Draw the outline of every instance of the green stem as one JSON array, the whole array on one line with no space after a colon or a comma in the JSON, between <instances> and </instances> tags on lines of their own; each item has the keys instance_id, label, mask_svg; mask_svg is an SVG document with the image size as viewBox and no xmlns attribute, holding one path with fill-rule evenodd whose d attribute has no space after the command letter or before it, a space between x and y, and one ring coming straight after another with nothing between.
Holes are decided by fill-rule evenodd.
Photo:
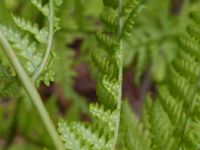
<instances>
[{"instance_id":1,"label":"green stem","mask_svg":"<svg viewBox=\"0 0 200 150\"><path fill-rule=\"evenodd\" d=\"M0 31L0 42L2 46L4 49L5 53L13 66L19 78L28 94L32 101L43 122L44 125L48 132L48 133L54 144L56 149L58 150L62 150L64 149L61 141L60 140L56 130L50 118L48 113L45 108L40 96L38 93L34 84L29 77L22 66L9 43L2 33Z\"/></svg>"},{"instance_id":2,"label":"green stem","mask_svg":"<svg viewBox=\"0 0 200 150\"><path fill-rule=\"evenodd\" d=\"M122 93L122 86L123 70L123 64L122 51L123 47L121 37L123 25L122 22L123 24L122 15L122 0L118 0L118 33L119 49L119 53L117 54L117 58L119 65L118 63L119 67L119 72L118 81L120 82L118 94L118 99L117 106L118 114L118 118L115 131L114 140L114 144L113 148L114 150L118 139L118 135L119 131L120 123L121 105Z\"/></svg>"},{"instance_id":3,"label":"green stem","mask_svg":"<svg viewBox=\"0 0 200 150\"><path fill-rule=\"evenodd\" d=\"M49 5L50 14L48 18L49 22L49 32L47 46L45 54L43 60L40 65L38 69L34 74L32 78L34 82L38 77L39 77L48 61L48 60L51 50L53 38L54 26L53 22L54 20L54 15L53 0L50 0L50 7Z\"/></svg>"}]
</instances>

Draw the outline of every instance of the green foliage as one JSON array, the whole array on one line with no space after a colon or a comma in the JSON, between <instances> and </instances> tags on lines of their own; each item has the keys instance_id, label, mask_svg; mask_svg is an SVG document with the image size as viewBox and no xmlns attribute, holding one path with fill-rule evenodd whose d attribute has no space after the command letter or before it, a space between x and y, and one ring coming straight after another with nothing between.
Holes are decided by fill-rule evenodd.
<instances>
[{"instance_id":1,"label":"green foliage","mask_svg":"<svg viewBox=\"0 0 200 150\"><path fill-rule=\"evenodd\" d=\"M86 3L82 0L7 0L2 0L0 4L0 31L6 39L29 77L41 92L46 108L52 119L53 124L58 124L58 132L60 136L57 140L64 144L65 149L76 150L200 150L200 98L199 94L200 60L200 14L199 10L200 2L195 0L183 3L180 12L173 12L171 0L162 1L154 0L122 0L121 6L118 0L90 0ZM0 36L1 47L0 51L0 149L20 150L25 149L53 149L52 135L47 133L38 116L42 114L41 109L34 110L27 94L19 80L20 76L7 57L6 49ZM141 89L133 89L136 95L141 92L146 99L140 115L135 115L132 111L133 102L121 101L123 95L127 94L122 88L122 78L124 81L124 89L126 90L126 82L132 82L128 76L123 76L124 68L134 73L134 80L138 85L145 73L149 75L149 79L155 89L150 89L151 93L147 95L141 91L145 85L141 85ZM89 95L76 89L82 83L79 78L84 78L80 65L85 64L89 68L88 73L94 81L84 80L83 85L87 82L94 82L96 86L96 95ZM51 85L49 88L41 86L41 82ZM188 20L188 13L192 10L189 17L192 21ZM47 89L47 94L42 90ZM64 118L59 121L60 117Z\"/></svg>"},{"instance_id":2,"label":"green foliage","mask_svg":"<svg viewBox=\"0 0 200 150\"><path fill-rule=\"evenodd\" d=\"M0 79L1 77L0 92L1 90L0 94L2 98L5 97L3 98L10 96L16 96L18 95L17 91L18 81L17 83L16 79L13 78L12 74L5 66L1 65L0 68Z\"/></svg>"},{"instance_id":3,"label":"green foliage","mask_svg":"<svg viewBox=\"0 0 200 150\"><path fill-rule=\"evenodd\" d=\"M66 33L65 35L58 33L56 36L55 46L57 50L57 54L59 57L56 62L55 66L60 66L54 68L55 72L55 76L56 84L58 84L58 86L61 86L63 93L66 98L67 99L74 104L74 108L78 109L81 112L88 113L87 105L87 101L86 98L85 98L79 94L74 90L75 83L74 78L78 77L77 73L74 68L76 64L75 58L75 54L73 50L74 49L66 48L66 39L69 39L68 35Z\"/></svg>"},{"instance_id":4,"label":"green foliage","mask_svg":"<svg viewBox=\"0 0 200 150\"><path fill-rule=\"evenodd\" d=\"M25 92L22 92L23 98L22 100L21 98L21 107L18 113L19 113L18 118L17 127L18 125L19 132L21 136L27 138L27 143L32 141L36 143L35 146L41 147L40 148L40 149L45 147L48 148L53 147L52 143L49 139L49 135L47 134L46 133L44 126L38 126L38 122L40 121L40 118L38 118L38 114L37 113L31 106L31 104L29 98ZM59 111L56 106L56 101L54 97L51 97L45 104L46 108L51 116L52 120L56 123L58 120L58 118L56 116L58 115ZM24 105L26 105L26 107L22 107ZM32 144L33 147L35 145L33 144ZM29 143L30 145L31 146L31 143ZM31 127L30 125L31 123ZM41 138L38 138L39 137Z\"/></svg>"},{"instance_id":5,"label":"green foliage","mask_svg":"<svg viewBox=\"0 0 200 150\"><path fill-rule=\"evenodd\" d=\"M58 129L61 134L62 139L66 145L66 149L106 149L111 149L115 146L118 135L119 121L120 117L121 97L122 75L122 48L120 43L124 34L129 34L130 30L133 28L134 20L138 13L141 8L138 1L130 2L132 5L129 16L123 15L121 17L121 13L118 13L114 10L102 12L105 13L111 14L112 16L116 16L114 20L120 20L124 19L126 22L122 27L120 21L118 23L118 27L117 31L113 32L113 29L116 28L116 23L107 18L107 15L101 15L101 19L106 27L102 31L96 34L96 37L100 45L103 47L104 51L94 52L92 58L100 73L99 80L98 78L96 91L101 104L90 105L90 112L93 117L97 118L99 122L101 122L108 127L107 133L102 132L102 125L94 131L92 132L86 129L83 125L75 123L72 127L64 122L63 121L59 123L59 129ZM110 2L104 1L104 4L108 7L115 8L115 5L111 5L111 0ZM98 144L102 143L99 141L106 141L103 148ZM80 128L83 129L82 132L75 132L80 130ZM121 9L125 10L126 6ZM110 138L106 139L107 136L110 136ZM100 137L101 134L105 135ZM137 7L133 6L137 5ZM92 137L93 139L89 139Z\"/></svg>"},{"instance_id":6,"label":"green foliage","mask_svg":"<svg viewBox=\"0 0 200 150\"><path fill-rule=\"evenodd\" d=\"M42 54L41 52L37 52L38 47L35 46L37 46L35 42L33 43L29 43L29 38L28 36L24 36L24 37L20 35L20 33L16 31L16 32L11 28L7 28L6 26L2 25L0 27L1 31L6 37L9 41L13 43L13 47L18 51L17 55L21 57L22 57L23 62L28 73L31 75L33 74L40 64L42 60Z\"/></svg>"},{"instance_id":7,"label":"green foliage","mask_svg":"<svg viewBox=\"0 0 200 150\"><path fill-rule=\"evenodd\" d=\"M122 105L121 120L120 133L119 135L117 149L122 150L132 150L130 149L139 150L149 150L150 148L150 144L148 139L148 135L144 128L143 124L140 123L138 119L133 113L127 101L124 101Z\"/></svg>"},{"instance_id":8,"label":"green foliage","mask_svg":"<svg viewBox=\"0 0 200 150\"><path fill-rule=\"evenodd\" d=\"M45 29L44 28L40 30L38 26L38 24L32 24L31 22L27 21L22 18L16 17L17 16L12 16L15 23L18 27L33 34L38 41L38 42L45 43L47 42L48 35L48 31Z\"/></svg>"},{"instance_id":9,"label":"green foliage","mask_svg":"<svg viewBox=\"0 0 200 150\"><path fill-rule=\"evenodd\" d=\"M47 4L43 6L43 4L41 0L31 0L31 3L41 12L44 16L48 17L49 13L49 9L48 4Z\"/></svg>"},{"instance_id":10,"label":"green foliage","mask_svg":"<svg viewBox=\"0 0 200 150\"><path fill-rule=\"evenodd\" d=\"M134 68L135 72L133 77L134 83L139 84L144 73L148 73L154 82L161 82L164 80L167 69L167 64L173 60L177 53L178 46L177 45L176 38L183 32L185 28L185 24L187 23L188 19L186 14L193 6L186 3L182 3L183 7L180 11L178 16L174 16L169 10L169 7L171 7L170 1L161 1L154 0L150 1L145 1L144 4L148 7L145 7L143 13L141 13L141 16L136 19L135 27L132 35L129 39L124 42L125 49L123 54L126 59L124 59L124 67L130 67Z\"/></svg>"},{"instance_id":11,"label":"green foliage","mask_svg":"<svg viewBox=\"0 0 200 150\"><path fill-rule=\"evenodd\" d=\"M45 65L47 65L43 71L38 75L36 83L39 85L40 81L44 81L47 85L51 84L49 83L54 80L54 72L52 72L52 68L56 57L54 53L53 52L48 55L51 55L47 58L47 62L44 62L44 58L47 52L44 50L47 49L51 46L52 42L52 40L49 33L54 31L50 31L50 25L39 28L39 25L37 23L33 23L29 21L28 21L22 17L18 17L14 15L12 15L13 20L15 24L20 28L16 29L11 26L10 27L2 24L0 26L0 30L7 39L12 45L12 46L16 51L17 55L18 55L20 60L27 72L30 77L34 77L37 73L42 64L45 63ZM58 19L51 16L50 17L50 7L48 3L44 6L42 5L42 1L32 0L32 4L43 14L48 21L49 24L53 24L49 21L54 18L54 22L55 30L58 29ZM4 58L2 57L1 61L5 61L6 57ZM58 6L62 2L57 2ZM12 70L13 70L11 66L9 66ZM23 30L27 32L25 32L21 31ZM34 38L36 40L33 40L33 36ZM49 32L48 30L49 27ZM46 48L45 47L46 44Z\"/></svg>"},{"instance_id":12,"label":"green foliage","mask_svg":"<svg viewBox=\"0 0 200 150\"><path fill-rule=\"evenodd\" d=\"M147 131L148 139L141 143L143 144L147 141L146 146L150 143L150 148L146 148L148 149L159 150L163 149L170 150L177 150L182 149L189 150L195 150L199 149L199 110L199 93L198 95L199 87L199 61L196 49L199 45L199 39L197 34L192 31L198 31L198 26L193 30L187 30L188 34L179 36L179 42L180 48L179 55L172 62L168 67L169 69L169 73L164 82L158 88L158 94L155 102L150 104L147 101L147 105L144 108L141 122L145 127L143 131ZM198 18L193 17L194 13L198 16L200 12L192 12L190 15L193 20L198 24ZM137 138L130 143L138 142L136 141L140 139L137 133L130 139ZM126 138L124 143L128 143L130 138ZM142 145L135 149L144 149ZM121 131L124 131L123 122ZM138 128L137 131L141 131ZM131 147L126 149L132 149ZM131 129L134 127L130 127Z\"/></svg>"}]
</instances>

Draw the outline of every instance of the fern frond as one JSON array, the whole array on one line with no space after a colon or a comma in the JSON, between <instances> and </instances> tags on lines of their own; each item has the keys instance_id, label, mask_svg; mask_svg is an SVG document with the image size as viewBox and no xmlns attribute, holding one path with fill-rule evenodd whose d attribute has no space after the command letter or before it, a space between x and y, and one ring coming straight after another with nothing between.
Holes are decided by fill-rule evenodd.
<instances>
[{"instance_id":1,"label":"fern frond","mask_svg":"<svg viewBox=\"0 0 200 150\"><path fill-rule=\"evenodd\" d=\"M144 127L147 131L148 133L151 126L150 122L149 122L151 115L149 114L149 110L150 112L152 107L153 107L152 105L154 104L151 96L149 95L151 94L147 94L143 107L141 114L141 118L140 121L141 121Z\"/></svg>"},{"instance_id":2,"label":"fern frond","mask_svg":"<svg viewBox=\"0 0 200 150\"><path fill-rule=\"evenodd\" d=\"M115 16L113 16L109 13L104 13L100 15L100 20L101 18L102 23L105 23L103 24L111 30L111 31L116 32L117 32L118 25L117 24L117 20Z\"/></svg>"},{"instance_id":3,"label":"fern frond","mask_svg":"<svg viewBox=\"0 0 200 150\"><path fill-rule=\"evenodd\" d=\"M21 57L25 63L26 69L30 76L31 75L32 75L38 67L41 62L42 58L42 52L38 52L37 50L38 50L36 43L30 43L28 36L21 37L23 36L17 31L15 31L11 28L9 28L3 25L0 25L0 30L8 40L12 43L13 47L17 49L17 55Z\"/></svg>"},{"instance_id":4,"label":"fern frond","mask_svg":"<svg viewBox=\"0 0 200 150\"><path fill-rule=\"evenodd\" d=\"M189 79L186 79L178 74L177 72L173 71L172 76L176 78L170 78L169 83L172 87L173 85L173 89L174 90L170 89L172 94L176 95L174 96L179 96L180 98L184 98L183 104L187 107L187 106L190 102L191 98L195 95L196 87L187 80ZM180 93L175 93L178 92Z\"/></svg>"},{"instance_id":5,"label":"fern frond","mask_svg":"<svg viewBox=\"0 0 200 150\"><path fill-rule=\"evenodd\" d=\"M29 75L29 76L33 76L39 67L42 61L44 53L44 51L40 51L38 50L38 46L36 42L31 42L28 35L23 36L19 31L15 30L10 27L7 27L1 24L0 25L0 30L7 39L11 44L14 49L16 49L16 55L19 56L19 57L21 61L24 65L25 69ZM56 59L56 57L55 53L51 52L50 57L48 59L48 63L46 68L44 68L44 70L41 75L36 81L36 82L38 86L41 81L44 81L46 85L49 85L50 82L54 80L54 75L53 66Z\"/></svg>"},{"instance_id":6,"label":"fern frond","mask_svg":"<svg viewBox=\"0 0 200 150\"><path fill-rule=\"evenodd\" d=\"M100 137L100 133L96 133L97 131L96 132L91 129L90 127L86 127L86 125L78 123L74 123L71 125L76 134L78 135L81 140L82 141L86 141L84 142L88 144L87 145L91 147L91 149L98 150L104 149L105 150L109 148L109 146L107 146L107 144L104 138Z\"/></svg>"},{"instance_id":7,"label":"fern frond","mask_svg":"<svg viewBox=\"0 0 200 150\"><path fill-rule=\"evenodd\" d=\"M113 149L115 148L118 136L120 123L120 116L122 91L122 71L123 67L122 56L122 35L121 31L123 27L123 17L121 13L122 7L121 1L114 0L103 0L104 4L107 8L100 18L106 27L100 32L96 33L96 38L100 45L105 50L100 57L98 54L91 55L95 65L100 73L97 83L96 93L101 104L90 105L90 112L93 117L98 119L95 120L97 125L102 127L93 131L89 130L81 125L76 125L75 130L80 132L80 129L85 135L79 135L82 137L79 141L86 141L92 145L96 140L96 143L101 143L100 148L102 144L102 138L110 140L104 140L106 144L101 148L107 150ZM86 134L90 137L94 136L95 132L99 133L105 126L107 130L102 136L103 137L97 136L92 140L90 139L86 139ZM133 21L137 11L133 11L130 15ZM91 147L87 144L88 149L95 149L95 147ZM119 9L118 14L114 9L118 8ZM113 10L111 11L105 11L107 10ZM128 24L131 22L129 20Z\"/></svg>"},{"instance_id":8,"label":"fern frond","mask_svg":"<svg viewBox=\"0 0 200 150\"><path fill-rule=\"evenodd\" d=\"M38 41L42 43L46 43L48 38L48 32L46 28L44 28L40 30L38 24L34 23L34 24L29 21L27 21L23 18L17 17L13 15L12 16L12 17L16 25L20 28L33 34Z\"/></svg>"},{"instance_id":9,"label":"fern frond","mask_svg":"<svg viewBox=\"0 0 200 150\"><path fill-rule=\"evenodd\" d=\"M118 142L117 149L122 150L122 149L131 150L149 150L150 148L150 140L149 140L146 132L144 129L143 124L140 123L138 119L133 113L128 103L128 101L124 101L122 105L121 119L120 134L118 140Z\"/></svg>"},{"instance_id":10,"label":"fern frond","mask_svg":"<svg viewBox=\"0 0 200 150\"><path fill-rule=\"evenodd\" d=\"M48 26L49 27L45 26L40 29L38 24L36 23L32 23L28 21L22 17L18 17L14 15L12 15L12 17L16 25L21 29L25 31L25 35L16 30L12 29L11 27L7 27L3 25L0 25L0 30L12 45L13 48L17 50L17 54L20 58L20 60L25 66L25 68L29 76L33 78L31 79L38 84L42 81L46 82L44 83L48 85L49 85L50 82L54 80L53 63L56 57L55 56L51 50L52 50L53 38L54 31L58 29L58 25L59 19L55 17L54 8L55 7L55 9L62 4L62 0L56 0L55 6L53 1L54 0L51 0L43 6L43 2L40 0L31 0L32 4L36 6L37 7L39 11L43 13L46 19L48 19ZM29 37L29 34L31 34L35 37L36 41L31 41ZM44 43L46 47L44 51L40 49L44 47Z\"/></svg>"},{"instance_id":11,"label":"fern frond","mask_svg":"<svg viewBox=\"0 0 200 150\"><path fill-rule=\"evenodd\" d=\"M160 106L160 103L156 103L151 109L149 121L150 123L150 129L149 127L151 142L151 149L155 150L159 150L163 149L168 150L172 150L174 138L173 140L172 136L172 132L168 130L171 126L167 117L165 113Z\"/></svg>"},{"instance_id":12,"label":"fern frond","mask_svg":"<svg viewBox=\"0 0 200 150\"><path fill-rule=\"evenodd\" d=\"M103 135L96 129L93 131L94 130L90 127L86 127L86 125L84 124L79 123L75 122L68 124L66 122L62 121L59 124L58 130L61 134L62 141L63 140L66 144L66 149L87 150L91 149L96 150L109 150L111 146L109 140L107 141Z\"/></svg>"},{"instance_id":13,"label":"fern frond","mask_svg":"<svg viewBox=\"0 0 200 150\"><path fill-rule=\"evenodd\" d=\"M116 79L117 79L116 75L118 74L118 70L116 66L117 65L116 62L114 62L107 57L103 57L102 55L102 59L99 55L98 57L97 54L93 54L92 57L93 61L97 67L98 69L102 74L109 75L109 77Z\"/></svg>"},{"instance_id":14,"label":"fern frond","mask_svg":"<svg viewBox=\"0 0 200 150\"><path fill-rule=\"evenodd\" d=\"M135 23L135 19L142 10L143 10L144 6L141 6L139 2L138 1L134 1L131 5L131 11L124 24L123 30L122 31L122 35L126 37L131 35L132 31L133 28Z\"/></svg>"},{"instance_id":15,"label":"fern frond","mask_svg":"<svg viewBox=\"0 0 200 150\"><path fill-rule=\"evenodd\" d=\"M111 131L114 131L116 123L117 117L119 112L115 111L111 112L113 111L109 110L106 111L103 106L98 106L97 104L95 105L90 105L90 111L92 115L105 123L107 123Z\"/></svg>"},{"instance_id":16,"label":"fern frond","mask_svg":"<svg viewBox=\"0 0 200 150\"><path fill-rule=\"evenodd\" d=\"M166 82L160 85L157 100L154 105L151 106L151 116L147 118L149 118L149 125L150 123L149 131L151 134L152 149L167 149L172 150L186 149L195 150L199 149L200 144L199 139L199 126L200 118L198 117L199 113L198 110L200 105L199 100L199 92L198 92L200 88L199 83L200 72L199 67L199 42L200 38L198 34L199 34L199 30L197 27L189 26L187 29L188 32L187 35L181 36L179 39L179 45L183 51L180 51L179 55L169 66L169 74L167 78L166 77ZM161 142L158 137L162 138ZM194 14L198 16L200 14Z\"/></svg>"},{"instance_id":17,"label":"fern frond","mask_svg":"<svg viewBox=\"0 0 200 150\"><path fill-rule=\"evenodd\" d=\"M158 97L161 103L163 108L167 113L169 115L169 119L170 119L172 124L175 125L183 124L183 119L186 119L182 117L185 116L184 110L183 112L181 105L182 106L180 102L177 102L173 96L169 94L167 87L163 86L162 85L159 89L159 93Z\"/></svg>"},{"instance_id":18,"label":"fern frond","mask_svg":"<svg viewBox=\"0 0 200 150\"><path fill-rule=\"evenodd\" d=\"M41 12L44 16L48 17L50 11L49 8L48 4L47 4L43 6L42 1L43 0L31 0L31 3Z\"/></svg>"},{"instance_id":19,"label":"fern frond","mask_svg":"<svg viewBox=\"0 0 200 150\"><path fill-rule=\"evenodd\" d=\"M43 6L42 0L31 0L31 3L43 14L46 18L50 19L49 16L50 14L49 3L48 3L44 5ZM56 31L61 28L59 27L60 21L60 19L54 15L53 22L55 30L54 28L54 30ZM53 0L55 1L54 10L55 10L54 12L56 11L58 6L59 6L64 2L61 0Z\"/></svg>"},{"instance_id":20,"label":"fern frond","mask_svg":"<svg viewBox=\"0 0 200 150\"><path fill-rule=\"evenodd\" d=\"M200 73L200 71L199 64L197 62L188 60L187 62L181 59L177 59L172 63L174 64L172 64L175 69L179 72L181 72L179 73L185 77L185 78L190 77L189 80L194 83L194 82L198 82L196 80Z\"/></svg>"},{"instance_id":21,"label":"fern frond","mask_svg":"<svg viewBox=\"0 0 200 150\"><path fill-rule=\"evenodd\" d=\"M72 132L70 128L68 126L64 121L60 121L58 124L58 131L61 135L61 138L65 144L65 148L67 149L76 150L87 150L83 148L80 142L76 137L74 132Z\"/></svg>"},{"instance_id":22,"label":"fern frond","mask_svg":"<svg viewBox=\"0 0 200 150\"><path fill-rule=\"evenodd\" d=\"M199 51L200 45L194 40L190 38L188 37L190 36L186 36L184 35L180 38L178 38L178 41L179 45L183 50L184 51L187 53L188 53L193 56L199 61L200 61L200 55L198 51Z\"/></svg>"},{"instance_id":23,"label":"fern frond","mask_svg":"<svg viewBox=\"0 0 200 150\"><path fill-rule=\"evenodd\" d=\"M101 33L97 33L96 36L96 38L103 48L105 48L105 51L111 55L112 55L116 52L118 48L118 44L117 44L116 40L113 39L109 36L105 34Z\"/></svg>"},{"instance_id":24,"label":"fern frond","mask_svg":"<svg viewBox=\"0 0 200 150\"><path fill-rule=\"evenodd\" d=\"M117 103L116 98L117 100L118 86L119 86L117 82L114 80L112 81L107 77L108 78L104 77L106 78L101 78L97 84L97 94L99 98L100 101L104 104L105 104L106 109L108 106L111 109L116 107Z\"/></svg>"},{"instance_id":25,"label":"fern frond","mask_svg":"<svg viewBox=\"0 0 200 150\"><path fill-rule=\"evenodd\" d=\"M58 59L56 53L53 51L51 51L51 53L47 61L46 67L44 68L41 74L36 81L36 85L39 85L42 80L47 86L49 86L51 82L53 82L55 78L55 74L54 69L55 63L57 60Z\"/></svg>"}]
</instances>

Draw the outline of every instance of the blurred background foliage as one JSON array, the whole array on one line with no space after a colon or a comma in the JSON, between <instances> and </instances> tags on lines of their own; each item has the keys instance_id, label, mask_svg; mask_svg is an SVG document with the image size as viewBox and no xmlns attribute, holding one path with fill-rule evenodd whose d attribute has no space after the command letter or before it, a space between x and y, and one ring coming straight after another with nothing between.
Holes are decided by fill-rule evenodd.
<instances>
[{"instance_id":1,"label":"blurred background foliage","mask_svg":"<svg viewBox=\"0 0 200 150\"><path fill-rule=\"evenodd\" d=\"M48 87L41 85L39 89L45 104L55 124L61 116L68 120L90 120L87 110L88 102L96 102L95 83L97 76L97 72L94 67L91 60L91 53L100 48L95 39L94 33L102 26L98 17L102 11L103 7L101 0L70 0L64 0L62 7L58 11L61 22L61 29L55 34L54 41L54 45L58 60L55 65L56 80ZM123 97L128 99L134 111L139 114L146 94L150 91L152 94L156 94L156 85L163 81L167 73L167 65L177 54L177 47L175 38L183 31L188 20L187 15L189 11L200 8L200 4L199 0L143 0L145 6L144 10L138 18L131 38L124 41L124 69L123 92ZM14 97L8 96L5 92L1 94L2 87L6 87L3 76L0 79L0 94L3 98L0 98L0 149L18 150L30 150L41 149L44 147L51 148L52 144L37 114L33 108L26 94L23 89L15 89L13 93ZM19 15L30 20L39 22L41 26L45 23L39 12L33 8L29 0L0 0L0 22L4 24L13 24L11 13ZM0 76L6 72L0 67ZM12 77L8 80L12 83ZM44 3L48 0L43 0Z\"/></svg>"}]
</instances>

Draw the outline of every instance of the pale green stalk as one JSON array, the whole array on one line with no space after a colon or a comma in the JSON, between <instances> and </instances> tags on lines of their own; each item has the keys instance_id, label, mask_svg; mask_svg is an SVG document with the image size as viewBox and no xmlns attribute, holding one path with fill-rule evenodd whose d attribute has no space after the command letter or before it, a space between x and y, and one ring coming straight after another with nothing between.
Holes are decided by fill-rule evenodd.
<instances>
[{"instance_id":1,"label":"pale green stalk","mask_svg":"<svg viewBox=\"0 0 200 150\"><path fill-rule=\"evenodd\" d=\"M123 69L123 64L122 51L123 47L121 37L123 25L122 14L122 0L118 0L118 37L119 47L119 51L117 55L118 62L119 68L119 73L118 80L120 83L119 87L118 96L117 100L118 100L117 104L118 118L116 126L114 138L114 143L113 148L114 150L118 139L118 138L120 123L121 106L122 92L122 85Z\"/></svg>"},{"instance_id":2,"label":"pale green stalk","mask_svg":"<svg viewBox=\"0 0 200 150\"><path fill-rule=\"evenodd\" d=\"M49 3L50 3L49 6L50 13L48 18L49 24L49 32L48 37L47 46L44 57L39 67L34 74L32 78L33 82L34 81L39 77L48 61L49 56L51 51L53 39L54 25L53 20L54 22L54 11L53 4L54 6L53 0L50 0Z\"/></svg>"},{"instance_id":3,"label":"pale green stalk","mask_svg":"<svg viewBox=\"0 0 200 150\"><path fill-rule=\"evenodd\" d=\"M52 141L55 146L56 150L64 150L62 142L61 142L58 134L50 118L48 113L45 108L40 96L38 93L34 84L29 77L25 71L17 57L14 52L14 51L7 40L1 32L0 33L0 43L2 46L4 50L6 55L13 66L22 84L27 92L33 103L44 125L47 130L49 135L52 140ZM42 138L41 136L40 138ZM30 125L31 127L31 124Z\"/></svg>"}]
</instances>

